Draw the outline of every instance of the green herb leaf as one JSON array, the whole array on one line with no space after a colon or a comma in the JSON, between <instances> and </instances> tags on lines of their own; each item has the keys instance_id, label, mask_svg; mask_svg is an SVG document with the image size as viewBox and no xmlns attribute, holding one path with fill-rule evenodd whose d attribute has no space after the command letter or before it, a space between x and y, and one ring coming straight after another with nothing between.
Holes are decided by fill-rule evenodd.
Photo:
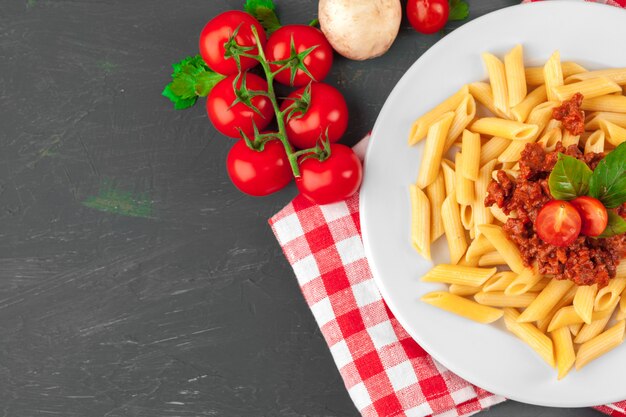
<instances>
[{"instance_id":1,"label":"green herb leaf","mask_svg":"<svg viewBox=\"0 0 626 417\"><path fill-rule=\"evenodd\" d=\"M453 21L457 21L466 19L469 15L469 6L467 2L462 0L450 0L450 9L449 16L448 20Z\"/></svg>"},{"instance_id":2,"label":"green herb leaf","mask_svg":"<svg viewBox=\"0 0 626 417\"><path fill-rule=\"evenodd\" d=\"M590 179L590 195L598 199L608 208L615 208L626 202L626 143L622 143L615 149L611 152L599 163Z\"/></svg>"},{"instance_id":3,"label":"green herb leaf","mask_svg":"<svg viewBox=\"0 0 626 417\"><path fill-rule=\"evenodd\" d=\"M269 35L281 27L281 24L275 11L276 7L272 0L247 0L245 4L245 11L249 13L259 21Z\"/></svg>"},{"instance_id":4,"label":"green herb leaf","mask_svg":"<svg viewBox=\"0 0 626 417\"><path fill-rule=\"evenodd\" d=\"M209 69L200 55L195 56L188 57L173 65L172 81L163 90L162 95L166 97L174 103L175 109L184 109L193 106L199 97L205 97L215 85L220 81L225 78L223 75L216 73Z\"/></svg>"},{"instance_id":5,"label":"green herb leaf","mask_svg":"<svg viewBox=\"0 0 626 417\"><path fill-rule=\"evenodd\" d=\"M575 158L559 153L557 162L554 167L551 173L548 181L551 194L555 199L562 200L570 200L580 196L586 195L589 189L589 180L592 175L590 168L583 162Z\"/></svg>"},{"instance_id":6,"label":"green herb leaf","mask_svg":"<svg viewBox=\"0 0 626 417\"><path fill-rule=\"evenodd\" d=\"M626 221L618 214L614 211L610 210L608 212L608 223L606 228L599 238L605 238L614 236L626 233Z\"/></svg>"}]
</instances>

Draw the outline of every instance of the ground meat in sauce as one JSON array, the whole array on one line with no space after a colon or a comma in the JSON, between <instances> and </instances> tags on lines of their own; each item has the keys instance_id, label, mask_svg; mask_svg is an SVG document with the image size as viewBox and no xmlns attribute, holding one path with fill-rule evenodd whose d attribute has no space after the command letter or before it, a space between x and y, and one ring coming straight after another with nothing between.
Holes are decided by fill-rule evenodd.
<instances>
[{"instance_id":1,"label":"ground meat in sauce","mask_svg":"<svg viewBox=\"0 0 626 417\"><path fill-rule=\"evenodd\" d=\"M553 275L558 279L569 279L579 285L590 285L597 282L600 287L607 285L609 279L615 276L617 265L622 257L626 256L626 234L604 239L594 239L581 236L568 247L559 247L546 243L538 237L534 228L534 222L540 209L552 198L548 185L548 177L556 162L559 152L576 158L584 162L593 170L603 158L604 154L589 153L584 155L575 144L565 149L559 142L555 151L546 153L540 144L532 143L526 145L519 162L521 175L516 179L512 179L503 171L497 171L497 180L489 183L485 206L496 204L508 215L514 214L503 227L509 238L518 245L525 264L529 266L536 261L542 274ZM626 218L626 205L617 210L620 215Z\"/></svg>"},{"instance_id":2,"label":"ground meat in sauce","mask_svg":"<svg viewBox=\"0 0 626 417\"><path fill-rule=\"evenodd\" d=\"M584 112L580 109L583 99L583 95L580 93L576 93L571 99L563 101L561 106L554 108L553 113L553 118L557 120L562 121L563 127L573 135L579 135L583 133L585 129L585 117Z\"/></svg>"}]
</instances>

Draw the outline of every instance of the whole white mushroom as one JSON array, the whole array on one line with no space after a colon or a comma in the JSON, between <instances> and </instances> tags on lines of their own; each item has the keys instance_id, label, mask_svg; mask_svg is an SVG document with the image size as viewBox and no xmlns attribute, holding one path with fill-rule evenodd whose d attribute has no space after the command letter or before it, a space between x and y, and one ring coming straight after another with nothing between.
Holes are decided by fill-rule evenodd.
<instances>
[{"instance_id":1,"label":"whole white mushroom","mask_svg":"<svg viewBox=\"0 0 626 417\"><path fill-rule=\"evenodd\" d=\"M321 29L334 49L339 53L347 58L355 60L364 60L380 56L389 49L397 36L402 18L402 8L399 0L320 0L318 14Z\"/></svg>"}]
</instances>

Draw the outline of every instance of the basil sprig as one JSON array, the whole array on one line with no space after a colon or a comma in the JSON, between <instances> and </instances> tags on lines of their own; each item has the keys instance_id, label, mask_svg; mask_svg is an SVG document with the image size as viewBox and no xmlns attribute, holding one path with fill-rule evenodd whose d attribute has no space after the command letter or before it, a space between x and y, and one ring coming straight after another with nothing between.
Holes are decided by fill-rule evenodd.
<instances>
[{"instance_id":1,"label":"basil sprig","mask_svg":"<svg viewBox=\"0 0 626 417\"><path fill-rule=\"evenodd\" d=\"M579 196L588 195L597 199L608 209L614 209L626 202L626 143L622 143L599 163L593 173L585 163L575 158L559 153L557 162L548 180L550 191L554 198L560 200L571 200ZM613 210L608 210L609 220L607 227L600 237L604 238L626 233L626 221Z\"/></svg>"}]
</instances>

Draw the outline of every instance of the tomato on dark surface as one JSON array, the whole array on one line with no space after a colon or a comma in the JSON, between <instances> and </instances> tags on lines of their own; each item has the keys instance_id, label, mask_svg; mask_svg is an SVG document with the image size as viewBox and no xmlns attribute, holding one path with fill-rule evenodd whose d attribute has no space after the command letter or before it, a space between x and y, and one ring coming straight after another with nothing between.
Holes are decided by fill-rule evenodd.
<instances>
[{"instance_id":1,"label":"tomato on dark surface","mask_svg":"<svg viewBox=\"0 0 626 417\"><path fill-rule=\"evenodd\" d=\"M448 0L408 0L406 12L409 21L415 30L421 33L430 34L437 32L444 28L449 16L450 8Z\"/></svg>"},{"instance_id":2,"label":"tomato on dark surface","mask_svg":"<svg viewBox=\"0 0 626 417\"><path fill-rule=\"evenodd\" d=\"M340 144L330 144L330 157L322 161L312 158L304 159L300 164L300 177L296 179L297 186L303 196L317 204L329 204L343 200L351 196L358 190L362 180L363 171L361 162L351 148Z\"/></svg>"},{"instance_id":3,"label":"tomato on dark surface","mask_svg":"<svg viewBox=\"0 0 626 417\"><path fill-rule=\"evenodd\" d=\"M226 162L228 175L233 183L240 191L253 196L264 196L275 192L285 187L293 179L291 168L283 144L278 140L270 140L264 144L263 150L259 151L249 148L244 140L239 140L229 151Z\"/></svg>"},{"instance_id":4,"label":"tomato on dark surface","mask_svg":"<svg viewBox=\"0 0 626 417\"><path fill-rule=\"evenodd\" d=\"M216 129L226 136L234 138L240 138L239 128L251 138L254 133L254 123L260 131L265 128L273 119L274 111L270 99L264 96L252 97L251 102L262 114L259 114L242 102L232 105L237 97L233 85L236 76L229 76L214 86L207 98L206 106L208 116ZM237 87L240 89L244 76L248 90L267 91L268 86L266 81L257 75L247 73L238 80Z\"/></svg>"},{"instance_id":5,"label":"tomato on dark surface","mask_svg":"<svg viewBox=\"0 0 626 417\"><path fill-rule=\"evenodd\" d=\"M282 84L298 87L307 85L310 81L322 81L330 71L333 61L333 49L323 34L319 29L305 25L288 25L280 28L269 37L265 48L267 59L271 61L278 61L290 59L292 40L295 48L295 52L299 54L310 48L315 47L301 62L313 77L313 79L302 70L292 67L278 73L274 78ZM276 72L281 66L276 65L270 65L271 71ZM291 65L301 64L297 57ZM295 77L293 73L295 69Z\"/></svg>"},{"instance_id":6,"label":"tomato on dark surface","mask_svg":"<svg viewBox=\"0 0 626 417\"><path fill-rule=\"evenodd\" d=\"M286 121L286 130L289 141L297 148L304 149L313 147L321 139L326 139L326 131L330 142L337 142L345 132L348 124L348 109L345 99L339 91L330 85L319 83L311 83L310 101L306 109L295 111L291 118ZM280 107L284 110L296 100L301 98L307 87L292 92Z\"/></svg>"},{"instance_id":7,"label":"tomato on dark surface","mask_svg":"<svg viewBox=\"0 0 626 417\"><path fill-rule=\"evenodd\" d=\"M575 207L571 204L565 201L557 200L552 200L543 206L537 216L535 223L535 228L538 236L544 241L550 244L561 247L567 246L576 240L580 234L582 219Z\"/></svg>"},{"instance_id":8,"label":"tomato on dark surface","mask_svg":"<svg viewBox=\"0 0 626 417\"><path fill-rule=\"evenodd\" d=\"M581 196L570 201L570 202L578 212L581 218L582 223L581 228L581 233L584 235L593 237L598 236L603 233L607 226L608 222L608 214L606 209L602 203L597 199L587 196Z\"/></svg>"},{"instance_id":9,"label":"tomato on dark surface","mask_svg":"<svg viewBox=\"0 0 626 417\"><path fill-rule=\"evenodd\" d=\"M266 38L265 31L257 20L249 14L242 11L233 10L222 13L214 18L206 24L201 33L199 43L199 47L200 53L207 65L214 71L225 75L229 75L238 73L238 69L234 58L224 56L227 52L225 46L228 42L231 36L237 31L236 42L240 47L254 47L246 53L253 54L258 54L258 48L251 27L256 27L261 43L261 47L265 46ZM245 57L240 58L242 72L257 65L258 61Z\"/></svg>"}]
</instances>

